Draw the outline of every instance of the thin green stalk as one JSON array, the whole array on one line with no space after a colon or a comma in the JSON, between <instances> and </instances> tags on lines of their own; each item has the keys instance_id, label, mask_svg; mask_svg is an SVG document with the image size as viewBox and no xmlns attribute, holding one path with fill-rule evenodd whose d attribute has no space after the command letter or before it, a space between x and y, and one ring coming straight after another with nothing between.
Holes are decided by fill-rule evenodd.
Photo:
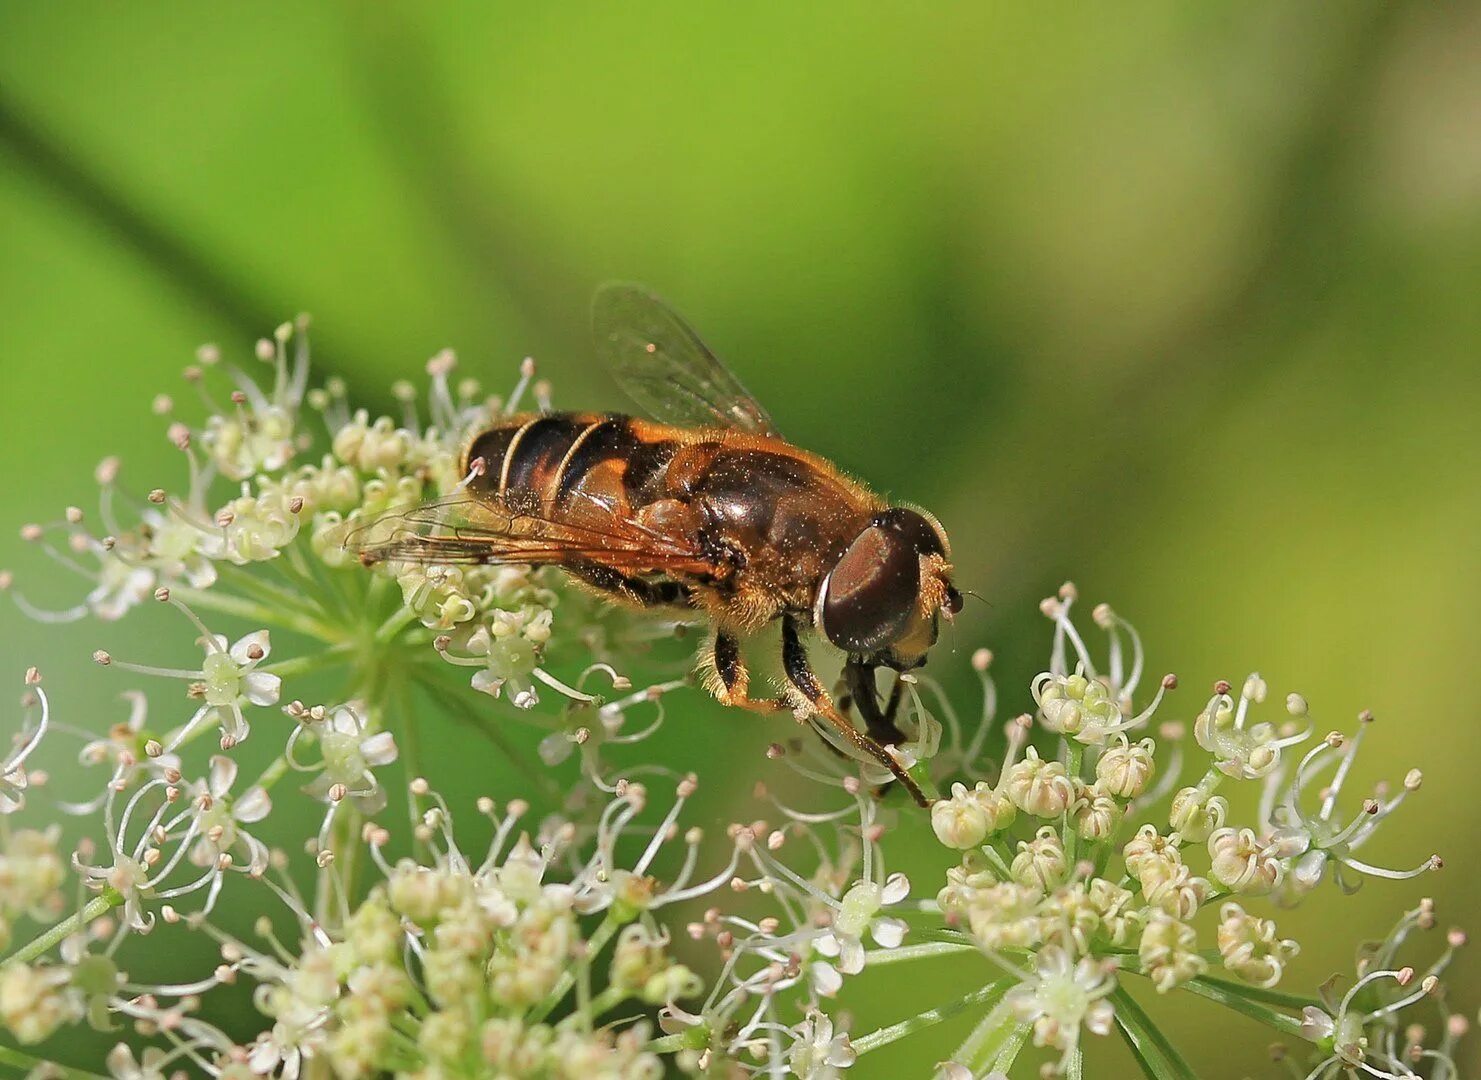
<instances>
[{"instance_id":1,"label":"thin green stalk","mask_svg":"<svg viewBox=\"0 0 1481 1080\"><path fill-rule=\"evenodd\" d=\"M872 967L958 953L965 951L975 951L975 946L952 942L930 942L891 949L878 949L870 950L865 954L866 966Z\"/></svg>"},{"instance_id":2,"label":"thin green stalk","mask_svg":"<svg viewBox=\"0 0 1481 1080\"><path fill-rule=\"evenodd\" d=\"M223 563L218 572L232 583L233 587L243 591L256 593L256 601L275 607L282 605L305 617L312 618L317 614L316 609L305 602L303 591L275 584L230 563Z\"/></svg>"},{"instance_id":3,"label":"thin green stalk","mask_svg":"<svg viewBox=\"0 0 1481 1080\"><path fill-rule=\"evenodd\" d=\"M340 636L321 622L280 609L276 610L227 594L175 585L170 588L172 596L193 606L231 615L255 622L283 627L330 644L337 644Z\"/></svg>"},{"instance_id":4,"label":"thin green stalk","mask_svg":"<svg viewBox=\"0 0 1481 1080\"><path fill-rule=\"evenodd\" d=\"M109 1080L99 1074L69 1067L49 1060L36 1058L22 1052L0 1044L0 1064L11 1066L21 1070L27 1075L44 1075L62 1080Z\"/></svg>"},{"instance_id":5,"label":"thin green stalk","mask_svg":"<svg viewBox=\"0 0 1481 1080\"><path fill-rule=\"evenodd\" d=\"M872 1031L852 1040L853 1049L861 1055L932 1026L955 1015L979 1005L995 1003L1006 990L1009 984L1009 980L1000 980L977 989L954 1001L927 1010L899 1022Z\"/></svg>"},{"instance_id":6,"label":"thin green stalk","mask_svg":"<svg viewBox=\"0 0 1481 1080\"><path fill-rule=\"evenodd\" d=\"M77 932L110 910L123 904L124 897L110 886L90 901L75 915L56 924L6 958L4 962L28 962L45 953L72 934Z\"/></svg>"},{"instance_id":7,"label":"thin green stalk","mask_svg":"<svg viewBox=\"0 0 1481 1080\"><path fill-rule=\"evenodd\" d=\"M1232 988L1231 984L1197 978L1183 985L1183 989L1218 1003L1252 1018L1273 1028L1285 1035L1300 1037L1303 1023L1297 1018L1277 1011L1250 999Z\"/></svg>"},{"instance_id":8,"label":"thin green stalk","mask_svg":"<svg viewBox=\"0 0 1481 1080\"><path fill-rule=\"evenodd\" d=\"M1067 864L1072 867L1076 864L1077 856L1078 837L1068 809L1063 816L1061 828L1061 839L1066 854ZM1070 738L1067 745L1067 772L1073 782L1079 779L1083 761L1084 747L1076 741Z\"/></svg>"},{"instance_id":9,"label":"thin green stalk","mask_svg":"<svg viewBox=\"0 0 1481 1080\"><path fill-rule=\"evenodd\" d=\"M914 935L925 939L929 941L969 946L974 949L978 947L975 941L965 932L948 928L924 928L911 931Z\"/></svg>"},{"instance_id":10,"label":"thin green stalk","mask_svg":"<svg viewBox=\"0 0 1481 1080\"><path fill-rule=\"evenodd\" d=\"M1195 1074L1182 1056L1124 988L1118 986L1111 994L1109 999L1113 1005L1116 1023L1146 1076L1154 1080L1196 1080Z\"/></svg>"},{"instance_id":11,"label":"thin green stalk","mask_svg":"<svg viewBox=\"0 0 1481 1080\"><path fill-rule=\"evenodd\" d=\"M1027 1042L1032 1029L1030 1023L1014 1023L1008 1030L992 1063L992 1070L1006 1074L1013 1066L1018 1056Z\"/></svg>"},{"instance_id":12,"label":"thin green stalk","mask_svg":"<svg viewBox=\"0 0 1481 1080\"><path fill-rule=\"evenodd\" d=\"M569 966L562 974L548 995L525 1016L526 1025L533 1025L542 1022L558 1005L575 982L575 973ZM624 922L613 910L609 909L604 919L588 940L587 949L588 959L594 959Z\"/></svg>"},{"instance_id":13,"label":"thin green stalk","mask_svg":"<svg viewBox=\"0 0 1481 1080\"><path fill-rule=\"evenodd\" d=\"M418 619L417 613L408 608L402 607L395 611L383 621L374 633L374 640L380 644L388 643L402 630Z\"/></svg>"},{"instance_id":14,"label":"thin green stalk","mask_svg":"<svg viewBox=\"0 0 1481 1080\"><path fill-rule=\"evenodd\" d=\"M286 773L289 767L286 755L280 755L268 765L260 775L255 785L269 791Z\"/></svg>"},{"instance_id":15,"label":"thin green stalk","mask_svg":"<svg viewBox=\"0 0 1481 1080\"><path fill-rule=\"evenodd\" d=\"M455 692L429 677L424 677L417 680L422 687L452 712L453 718L470 727L493 744L524 777L532 780L555 805L560 805L564 795L545 767L536 765L498 729L499 716L492 714L480 714Z\"/></svg>"},{"instance_id":16,"label":"thin green stalk","mask_svg":"<svg viewBox=\"0 0 1481 1080\"><path fill-rule=\"evenodd\" d=\"M1236 983L1214 976L1201 976L1193 981L1205 986L1212 986L1247 999L1274 1006L1300 1010L1310 1006L1322 1007L1322 1002L1316 998Z\"/></svg>"},{"instance_id":17,"label":"thin green stalk","mask_svg":"<svg viewBox=\"0 0 1481 1080\"><path fill-rule=\"evenodd\" d=\"M330 669L346 664L352 659L354 648L353 643L343 642L325 649L265 665L258 670L283 677L295 677Z\"/></svg>"},{"instance_id":18,"label":"thin green stalk","mask_svg":"<svg viewBox=\"0 0 1481 1080\"><path fill-rule=\"evenodd\" d=\"M587 993L589 997L585 1011L585 1015L596 1019L627 1001L629 996L628 992L622 988L614 986L610 986L594 996L590 996L589 977L590 972L589 963L586 968Z\"/></svg>"}]
</instances>

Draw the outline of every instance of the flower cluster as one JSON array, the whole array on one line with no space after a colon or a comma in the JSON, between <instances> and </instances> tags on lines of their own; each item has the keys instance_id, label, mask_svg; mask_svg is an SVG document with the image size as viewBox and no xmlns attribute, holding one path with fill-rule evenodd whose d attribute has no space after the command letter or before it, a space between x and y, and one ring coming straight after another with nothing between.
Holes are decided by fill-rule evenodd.
<instances>
[{"instance_id":1,"label":"flower cluster","mask_svg":"<svg viewBox=\"0 0 1481 1080\"><path fill-rule=\"evenodd\" d=\"M1018 1075L1037 1054L1044 1071L1082 1076L1094 1038L1120 1032L1147 1077L1191 1076L1187 1065L1126 985L1209 998L1271 1027L1300 1075L1452 1078L1465 1019L1448 1007L1441 979L1465 935L1451 930L1437 958L1414 967L1398 954L1437 920L1427 901L1360 954L1356 979L1306 996L1281 986L1299 945L1281 933L1276 908L1440 868L1437 856L1398 871L1361 859L1361 848L1422 782L1416 770L1355 800L1346 789L1371 718L1319 737L1300 694L1268 717L1264 679L1225 684L1172 720L1174 676L1149 684L1138 632L1105 604L1092 613L1107 642L1099 662L1074 621L1071 585L1041 605L1054 629L1048 665L1026 688L1034 709L1000 723L990 652L972 656L982 706L969 722L933 680L901 674L898 759L940 797L925 814L897 807L888 772L806 732L766 754L806 784L758 783L753 820L695 826L697 777L631 755L694 690L683 674L637 688L620 671L670 626L610 613L531 568L358 563L353 537L459 488L457 453L470 428L547 392L527 360L508 400L487 399L444 352L430 360L425 405L410 384L397 385L398 419L352 408L341 382L311 387L304 319L257 345L264 381L230 369L227 396L209 387L228 365L208 346L185 374L207 415L191 424L162 396L154 409L185 463L186 483L130 497L115 458L99 466L97 514L72 509L23 535L88 583L77 606L44 610L0 580L34 618L118 620L145 603L160 604L184 631L179 647L156 635L131 648L152 656L93 655L110 676L130 679L116 723L94 732L55 721L39 672L27 672L18 725L0 760L0 1035L0 1062L45 1069L53 1035L76 1023L120 1032L102 1068L116 1078L299 1076L643 1078L665 1075L838 1077L884 1047L961 1014L974 1020L965 1042L929 1053L948 1080ZM531 790L448 800L425 778L414 699L466 724L515 761ZM856 1030L843 1005L871 970L949 956L974 989L872 1030ZM148 934L209 937L216 959L193 977L164 976ZM925 840L940 875L921 891L900 870L903 849ZM492 707L539 729L535 762L488 717ZM255 1018L215 1003L237 984L251 987ZM52 780L41 764L75 752L79 768ZM1440 1011L1433 1035L1411 1018L1425 1001ZM56 814L94 827L69 844Z\"/></svg>"}]
</instances>

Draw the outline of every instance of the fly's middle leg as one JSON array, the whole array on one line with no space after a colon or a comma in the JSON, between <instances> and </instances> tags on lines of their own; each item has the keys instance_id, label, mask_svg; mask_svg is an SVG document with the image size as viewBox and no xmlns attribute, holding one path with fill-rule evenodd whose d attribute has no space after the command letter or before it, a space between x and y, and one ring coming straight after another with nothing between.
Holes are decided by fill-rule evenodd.
<instances>
[{"instance_id":1,"label":"fly's middle leg","mask_svg":"<svg viewBox=\"0 0 1481 1080\"><path fill-rule=\"evenodd\" d=\"M780 698L752 698L749 694L750 674L742 656L738 639L727 631L717 630L710 642L701 652L700 668L705 688L723 704L768 714L789 709L788 703Z\"/></svg>"}]
</instances>

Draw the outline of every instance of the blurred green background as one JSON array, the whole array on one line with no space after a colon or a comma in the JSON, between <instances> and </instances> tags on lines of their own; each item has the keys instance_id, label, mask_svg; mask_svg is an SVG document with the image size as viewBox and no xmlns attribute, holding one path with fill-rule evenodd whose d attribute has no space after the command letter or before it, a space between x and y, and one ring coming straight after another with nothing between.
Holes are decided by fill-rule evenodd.
<instances>
[{"instance_id":1,"label":"blurred green background","mask_svg":"<svg viewBox=\"0 0 1481 1080\"><path fill-rule=\"evenodd\" d=\"M339 372L372 404L444 345L497 388L533 353L566 406L620 407L617 391L592 365L585 314L593 286L612 277L644 281L684 310L798 442L831 456L887 493L935 508L954 535L961 582L984 596L956 631L957 657L933 664L971 710L970 648L994 646L1009 713L1023 707L1049 638L1034 603L1068 576L1139 624L1155 671L1177 670L1188 688L1163 715L1191 720L1210 681L1260 668L1276 696L1301 688L1322 727L1348 726L1362 706L1378 714L1359 780L1425 768L1426 788L1367 850L1374 861L1411 866L1436 849L1449 866L1419 883L1372 883L1351 901L1330 892L1281 924L1306 945L1291 984L1350 969L1351 946L1426 893L1475 931L1481 803L1471 801L1481 739L1474 674L1481 518L1481 9L1467 4L866 5L30 4L0 3L0 358L5 511L14 526L92 499L91 466L116 450L138 490L177 476L177 460L147 409L205 340L243 358L254 339L299 310L313 312L319 370ZM40 663L64 718L95 729L121 717L118 680L85 664L87 651L113 640L141 659L180 656L179 627L143 612L121 627L41 630L10 610L0 616L4 680ZM741 813L772 729L707 708L696 697L663 745L673 765L739 778L705 805L714 822ZM1194 1003L1178 1011L1173 1028L1202 1076L1228 1078L1267 1073L1264 1032ZM859 1031L953 996L973 978L959 963L858 985ZM919 1074L955 1046L952 1029L866 1058L860 1076ZM40 599L63 603L75 589L4 528L0 556ZM495 790L508 765L466 757L428 770L452 791ZM1463 958L1453 982L1460 1006L1481 1004L1481 965ZM917 884L940 878L937 854L920 844ZM1090 1075L1124 1076L1125 1060L1109 1047Z\"/></svg>"}]
</instances>

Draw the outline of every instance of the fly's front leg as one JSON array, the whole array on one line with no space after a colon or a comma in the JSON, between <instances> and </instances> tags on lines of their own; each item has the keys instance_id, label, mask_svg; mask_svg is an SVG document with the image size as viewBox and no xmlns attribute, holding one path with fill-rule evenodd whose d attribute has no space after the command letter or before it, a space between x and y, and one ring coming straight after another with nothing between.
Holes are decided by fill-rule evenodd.
<instances>
[{"instance_id":1,"label":"fly's front leg","mask_svg":"<svg viewBox=\"0 0 1481 1080\"><path fill-rule=\"evenodd\" d=\"M844 680L850 699L854 702L871 738L885 745L899 745L906 741L903 733L894 722L903 696L903 684L897 677L887 702L881 710L876 690L875 677L877 665L851 659L844 668Z\"/></svg>"},{"instance_id":2,"label":"fly's front leg","mask_svg":"<svg viewBox=\"0 0 1481 1080\"><path fill-rule=\"evenodd\" d=\"M790 686L809 703L814 712L831 726L842 737L862 753L886 767L910 792L918 804L924 807L930 805L918 784L879 742L856 729L842 713L812 671L796 620L790 615L783 620L783 664Z\"/></svg>"},{"instance_id":3,"label":"fly's front leg","mask_svg":"<svg viewBox=\"0 0 1481 1080\"><path fill-rule=\"evenodd\" d=\"M749 695L749 671L744 663L738 639L727 631L717 630L710 642L701 650L700 667L705 688L722 704L739 707L762 713L769 714L789 709L787 702L779 698L752 699Z\"/></svg>"}]
</instances>

